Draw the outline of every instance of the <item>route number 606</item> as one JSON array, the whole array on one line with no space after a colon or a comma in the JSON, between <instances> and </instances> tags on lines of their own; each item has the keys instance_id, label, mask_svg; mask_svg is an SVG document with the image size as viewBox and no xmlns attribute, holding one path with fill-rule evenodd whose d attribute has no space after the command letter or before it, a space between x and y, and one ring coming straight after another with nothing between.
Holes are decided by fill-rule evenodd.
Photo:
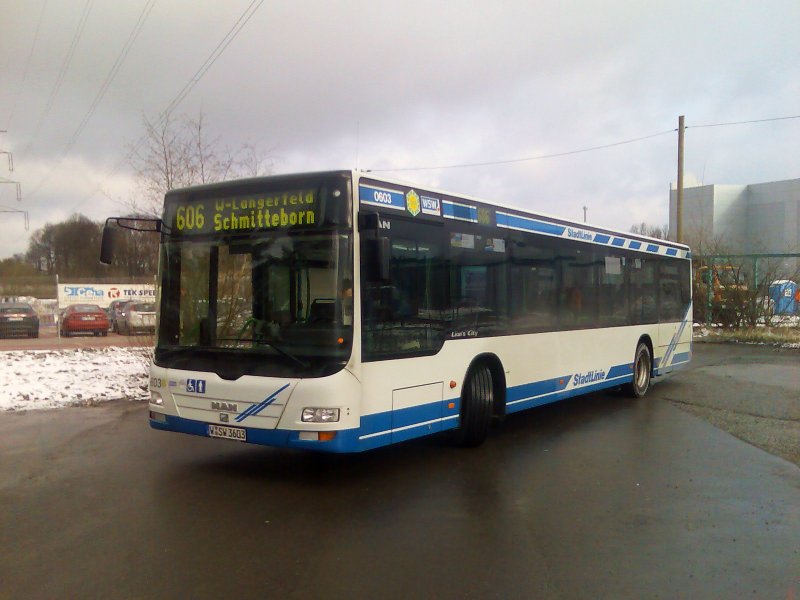
<instances>
[{"instance_id":1,"label":"route number 606","mask_svg":"<svg viewBox=\"0 0 800 600\"><path fill-rule=\"evenodd\" d=\"M186 230L201 229L204 227L205 219L203 209L204 208L201 204L200 206L179 206L176 213L176 228L180 231Z\"/></svg>"}]
</instances>

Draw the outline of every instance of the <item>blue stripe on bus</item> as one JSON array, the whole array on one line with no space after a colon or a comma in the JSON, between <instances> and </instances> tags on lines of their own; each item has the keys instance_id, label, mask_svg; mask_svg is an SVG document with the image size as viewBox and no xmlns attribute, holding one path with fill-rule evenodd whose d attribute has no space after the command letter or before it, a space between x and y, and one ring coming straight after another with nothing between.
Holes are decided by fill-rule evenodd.
<instances>
[{"instance_id":1,"label":"blue stripe on bus","mask_svg":"<svg viewBox=\"0 0 800 600\"><path fill-rule=\"evenodd\" d=\"M661 253L662 245L650 244L605 234L589 230L575 229L580 235L565 236L568 227L549 222L497 211L496 216L496 226L503 228L508 228L545 234L560 237L574 237L586 242L604 245L611 245L615 247L624 248L627 242L630 249L639 250L644 246L647 251L653 253ZM679 249L662 246L668 256L679 257ZM583 237L584 234L588 234L593 232L593 237Z\"/></svg>"},{"instance_id":2,"label":"blue stripe on bus","mask_svg":"<svg viewBox=\"0 0 800 600\"><path fill-rule=\"evenodd\" d=\"M470 206L458 204L448 201L442 201L442 215L447 218L459 219L473 222L477 222L477 208L474 206Z\"/></svg>"},{"instance_id":3,"label":"blue stripe on bus","mask_svg":"<svg viewBox=\"0 0 800 600\"><path fill-rule=\"evenodd\" d=\"M337 430L334 440L325 442L299 440L299 431L278 429L270 430L242 427L246 432L247 442L261 445L298 448L330 452L357 452L456 428L459 424L461 399L457 397L413 407L361 416L360 428ZM530 408L620 385L632 381L631 363L611 367L602 381L566 390L573 374L546 380L513 386L507 389L505 411L509 414ZM163 414L164 422L150 420L150 426L155 429L178 432L207 437L209 423ZM675 362L688 361L689 353L675 354Z\"/></svg>"},{"instance_id":4,"label":"blue stripe on bus","mask_svg":"<svg viewBox=\"0 0 800 600\"><path fill-rule=\"evenodd\" d=\"M691 318L692 305L690 304L687 308L685 315L674 335L673 335L663 358L662 364L669 366L672 353L676 350L685 329Z\"/></svg>"},{"instance_id":5,"label":"blue stripe on bus","mask_svg":"<svg viewBox=\"0 0 800 600\"><path fill-rule=\"evenodd\" d=\"M252 405L235 417L235 422L240 423L250 416L255 416L276 400L278 395L289 386L289 382L279 389L274 392L264 400L262 402Z\"/></svg>"},{"instance_id":6,"label":"blue stripe on bus","mask_svg":"<svg viewBox=\"0 0 800 600\"><path fill-rule=\"evenodd\" d=\"M690 360L690 355L689 351L684 353L676 353L674 357L673 364L674 365L678 363L687 362Z\"/></svg>"},{"instance_id":7,"label":"blue stripe on bus","mask_svg":"<svg viewBox=\"0 0 800 600\"><path fill-rule=\"evenodd\" d=\"M523 399L529 399L533 397L563 390L568 385L572 376L571 374L547 380L519 385L507 388L506 399L506 404L517 402Z\"/></svg>"},{"instance_id":8,"label":"blue stripe on bus","mask_svg":"<svg viewBox=\"0 0 800 600\"><path fill-rule=\"evenodd\" d=\"M497 212L497 225L501 227L511 228L534 232L543 233L558 236L562 236L566 230L566 227L554 224L509 214Z\"/></svg>"},{"instance_id":9,"label":"blue stripe on bus","mask_svg":"<svg viewBox=\"0 0 800 600\"><path fill-rule=\"evenodd\" d=\"M615 379L618 377L626 375L632 375L633 369L633 363L629 363L621 365L615 366L610 369L605 379Z\"/></svg>"},{"instance_id":10,"label":"blue stripe on bus","mask_svg":"<svg viewBox=\"0 0 800 600\"><path fill-rule=\"evenodd\" d=\"M359 187L359 199L362 204L366 204L399 210L405 210L406 206L405 196L402 192L360 184Z\"/></svg>"},{"instance_id":11,"label":"blue stripe on bus","mask_svg":"<svg viewBox=\"0 0 800 600\"><path fill-rule=\"evenodd\" d=\"M560 390L516 401L507 405L506 413L509 414L531 408L540 406L573 397L580 396L604 389L618 386L630 382L633 378L631 373L611 378L607 377L603 380L595 383L567 390Z\"/></svg>"},{"instance_id":12,"label":"blue stripe on bus","mask_svg":"<svg viewBox=\"0 0 800 600\"><path fill-rule=\"evenodd\" d=\"M654 368L654 375L659 376L664 375L676 369L681 368L690 363L690 352L686 352L684 353L679 353L675 354L673 362L667 367L663 369L659 368Z\"/></svg>"},{"instance_id":13,"label":"blue stripe on bus","mask_svg":"<svg viewBox=\"0 0 800 600\"><path fill-rule=\"evenodd\" d=\"M388 433L395 429L443 418L446 403L451 401L439 401L392 411L363 416L361 420L360 434L364 436ZM457 408L448 412L457 412Z\"/></svg>"}]
</instances>

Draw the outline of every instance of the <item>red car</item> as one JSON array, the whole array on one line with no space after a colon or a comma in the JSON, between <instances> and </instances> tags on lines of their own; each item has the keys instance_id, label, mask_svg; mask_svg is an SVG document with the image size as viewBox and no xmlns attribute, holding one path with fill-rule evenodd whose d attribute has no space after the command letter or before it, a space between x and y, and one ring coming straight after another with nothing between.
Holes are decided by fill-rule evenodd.
<instances>
[{"instance_id":1,"label":"red car","mask_svg":"<svg viewBox=\"0 0 800 600\"><path fill-rule=\"evenodd\" d=\"M95 336L107 336L109 325L108 318L105 312L97 305L85 304L76 304L68 307L64 310L60 325L60 331L62 336L69 337L74 334L83 333L91 333Z\"/></svg>"}]
</instances>

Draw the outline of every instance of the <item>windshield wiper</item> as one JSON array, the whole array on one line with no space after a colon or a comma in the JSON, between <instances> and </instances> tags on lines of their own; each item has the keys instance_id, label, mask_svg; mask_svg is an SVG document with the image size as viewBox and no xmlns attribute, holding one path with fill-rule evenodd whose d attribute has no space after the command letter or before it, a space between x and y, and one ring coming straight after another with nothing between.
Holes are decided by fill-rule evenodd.
<instances>
[{"instance_id":1,"label":"windshield wiper","mask_svg":"<svg viewBox=\"0 0 800 600\"><path fill-rule=\"evenodd\" d=\"M298 357L277 345L276 345L274 341L270 341L263 339L256 339L254 343L261 345L266 345L272 348L284 356L288 357L296 362L304 368L308 368L310 365Z\"/></svg>"}]
</instances>

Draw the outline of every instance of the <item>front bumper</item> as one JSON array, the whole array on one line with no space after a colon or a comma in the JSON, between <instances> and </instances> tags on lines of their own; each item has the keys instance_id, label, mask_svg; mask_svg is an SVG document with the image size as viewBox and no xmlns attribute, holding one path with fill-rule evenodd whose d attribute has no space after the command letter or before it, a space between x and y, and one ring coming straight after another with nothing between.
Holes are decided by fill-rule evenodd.
<instances>
[{"instance_id":1,"label":"front bumper","mask_svg":"<svg viewBox=\"0 0 800 600\"><path fill-rule=\"evenodd\" d=\"M0 325L0 336L24 335L29 336L36 334L39 329L38 323L14 322L2 322Z\"/></svg>"},{"instance_id":2,"label":"front bumper","mask_svg":"<svg viewBox=\"0 0 800 600\"><path fill-rule=\"evenodd\" d=\"M360 443L358 429L337 430L335 439L328 441L308 441L299 439L301 432L294 430L272 429L263 429L242 427L236 426L246 431L247 438L246 443L269 446L302 449L333 453L351 453L366 450L369 446ZM208 437L209 423L170 415L158 414L158 419L150 418L150 426L154 429Z\"/></svg>"}]
</instances>

